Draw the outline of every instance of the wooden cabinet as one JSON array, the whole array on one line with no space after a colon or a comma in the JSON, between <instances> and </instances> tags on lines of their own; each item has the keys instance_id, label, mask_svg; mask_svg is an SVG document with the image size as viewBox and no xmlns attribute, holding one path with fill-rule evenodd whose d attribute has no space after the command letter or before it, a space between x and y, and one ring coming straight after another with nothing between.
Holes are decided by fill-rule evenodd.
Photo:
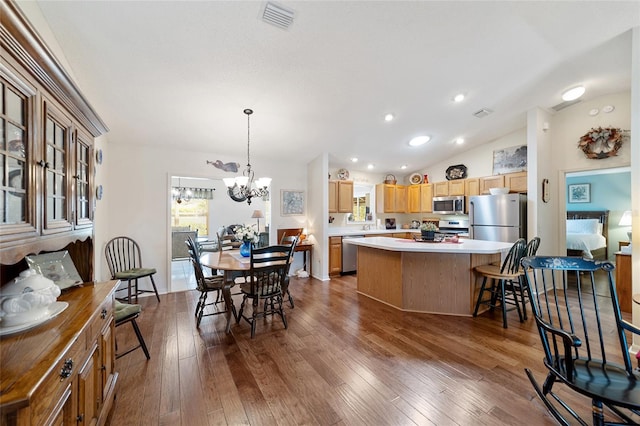
<instances>
[{"instance_id":1,"label":"wooden cabinet","mask_svg":"<svg viewBox=\"0 0 640 426\"><path fill-rule=\"evenodd\" d=\"M335 276L339 275L342 271L342 237L337 236L335 237L329 237L329 276Z\"/></svg>"},{"instance_id":2,"label":"wooden cabinet","mask_svg":"<svg viewBox=\"0 0 640 426\"><path fill-rule=\"evenodd\" d=\"M505 179L505 186L510 188L510 192L519 193L526 193L528 188L527 183L527 171L523 172L511 173L504 175Z\"/></svg>"},{"instance_id":3,"label":"wooden cabinet","mask_svg":"<svg viewBox=\"0 0 640 426\"><path fill-rule=\"evenodd\" d=\"M108 129L51 52L30 24L15 2L0 2L0 14L2 18L3 40L0 58L0 141L7 141L0 144L0 169L5 178L0 184L0 285L6 283L21 271L24 265L23 259L25 254L59 250L78 241L92 240L95 196L93 139L105 133ZM70 253L84 281L93 280L93 245L90 241L80 253ZM13 269L7 266L19 264Z\"/></svg>"},{"instance_id":4,"label":"wooden cabinet","mask_svg":"<svg viewBox=\"0 0 640 426\"><path fill-rule=\"evenodd\" d=\"M464 191L465 199L465 213L469 213L469 197L476 195L480 195L480 178L470 178L464 180L465 192Z\"/></svg>"},{"instance_id":5,"label":"wooden cabinet","mask_svg":"<svg viewBox=\"0 0 640 426\"><path fill-rule=\"evenodd\" d=\"M420 189L420 185L411 185L407 187L407 213L414 213L421 212L421 204Z\"/></svg>"},{"instance_id":6,"label":"wooden cabinet","mask_svg":"<svg viewBox=\"0 0 640 426\"><path fill-rule=\"evenodd\" d=\"M353 181L338 181L334 180L329 182L329 213L351 213L353 210Z\"/></svg>"},{"instance_id":7,"label":"wooden cabinet","mask_svg":"<svg viewBox=\"0 0 640 426\"><path fill-rule=\"evenodd\" d=\"M432 212L433 186L432 184L421 184L417 185L411 185L407 187L407 213L425 213Z\"/></svg>"},{"instance_id":8,"label":"wooden cabinet","mask_svg":"<svg viewBox=\"0 0 640 426\"><path fill-rule=\"evenodd\" d=\"M616 290L621 311L631 313L632 309L632 290L631 286L632 278L632 272L631 268L632 262L632 258L630 254L616 253L616 272L615 276L616 282Z\"/></svg>"},{"instance_id":9,"label":"wooden cabinet","mask_svg":"<svg viewBox=\"0 0 640 426\"><path fill-rule=\"evenodd\" d=\"M403 213L407 212L407 187L403 185L379 184L376 187L376 213Z\"/></svg>"},{"instance_id":10,"label":"wooden cabinet","mask_svg":"<svg viewBox=\"0 0 640 426\"><path fill-rule=\"evenodd\" d=\"M56 317L44 324L16 335L4 337L0 346L0 357L2 364L0 379L5 386L0 391L0 425L23 424L75 424L84 425L105 424L112 408L115 397L118 375L115 371L113 296L117 281L103 283L89 283L64 293L58 300L68 303L68 307Z\"/></svg>"},{"instance_id":11,"label":"wooden cabinet","mask_svg":"<svg viewBox=\"0 0 640 426\"><path fill-rule=\"evenodd\" d=\"M433 210L433 184L421 184L420 186L421 208L421 212L426 213L431 213Z\"/></svg>"},{"instance_id":12,"label":"wooden cabinet","mask_svg":"<svg viewBox=\"0 0 640 426\"><path fill-rule=\"evenodd\" d=\"M495 175L497 176L481 177L480 180L480 194L489 194L489 189L497 187L505 187L505 182L504 175Z\"/></svg>"},{"instance_id":13,"label":"wooden cabinet","mask_svg":"<svg viewBox=\"0 0 640 426\"><path fill-rule=\"evenodd\" d=\"M444 181L440 182L435 182L433 191L434 197L448 196L449 194L449 182L447 181Z\"/></svg>"},{"instance_id":14,"label":"wooden cabinet","mask_svg":"<svg viewBox=\"0 0 640 426\"><path fill-rule=\"evenodd\" d=\"M465 195L465 180L463 179L457 179L459 180L454 180L448 181L448 195L451 196L460 196Z\"/></svg>"}]
</instances>

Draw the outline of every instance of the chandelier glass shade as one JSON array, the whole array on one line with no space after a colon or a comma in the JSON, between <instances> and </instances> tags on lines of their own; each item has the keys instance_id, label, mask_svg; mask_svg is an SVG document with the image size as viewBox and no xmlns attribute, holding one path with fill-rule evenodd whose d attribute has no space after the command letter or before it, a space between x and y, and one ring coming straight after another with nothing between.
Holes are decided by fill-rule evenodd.
<instances>
[{"instance_id":1,"label":"chandelier glass shade","mask_svg":"<svg viewBox=\"0 0 640 426\"><path fill-rule=\"evenodd\" d=\"M235 201L240 202L247 201L248 204L251 204L251 199L255 197L267 197L269 194L269 187L271 182L271 178L263 177L254 180L254 173L251 168L250 159L250 115L254 112L250 108L243 111L247 116L247 166L242 175L234 178L223 178L224 183L228 189L228 195Z\"/></svg>"}]
</instances>

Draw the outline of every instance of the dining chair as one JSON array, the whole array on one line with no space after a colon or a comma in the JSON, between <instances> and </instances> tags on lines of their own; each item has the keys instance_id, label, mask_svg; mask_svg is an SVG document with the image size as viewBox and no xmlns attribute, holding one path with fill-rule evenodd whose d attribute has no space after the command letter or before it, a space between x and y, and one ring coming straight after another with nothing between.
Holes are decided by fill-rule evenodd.
<instances>
[{"instance_id":1,"label":"dining chair","mask_svg":"<svg viewBox=\"0 0 640 426\"><path fill-rule=\"evenodd\" d=\"M522 237L513 244L501 265L492 264L475 266L474 271L483 278L474 311L473 316L477 316L480 305L487 305L492 310L500 305L503 319L503 327L507 329L507 311L516 309L521 322L524 320L521 310L522 290L522 273L520 269L520 261L524 255L527 242ZM490 297L485 299L485 293L488 293ZM491 284L487 285L488 280L491 280ZM507 308L507 305L512 305L512 308Z\"/></svg>"},{"instance_id":2,"label":"dining chair","mask_svg":"<svg viewBox=\"0 0 640 426\"><path fill-rule=\"evenodd\" d=\"M541 387L530 368L524 369L536 393L559 424L604 425L638 424L638 414L640 410L640 375L632 363L626 333L632 333L635 339L640 333L640 329L623 319L613 277L614 265L608 261L597 261L573 257L557 257L533 256L522 259L524 281L532 297L531 304L544 356L543 361L547 374ZM572 406L581 397L591 401L591 409L582 411ZM601 286L604 280L607 287Z\"/></svg>"},{"instance_id":3,"label":"dining chair","mask_svg":"<svg viewBox=\"0 0 640 426\"><path fill-rule=\"evenodd\" d=\"M161 302L153 276L157 272L155 268L146 268L142 267L142 259L140 247L137 242L130 238L125 236L119 236L108 241L105 247L105 254L109 270L111 275L111 279L118 279L127 282L127 303L131 303L133 295L137 303L139 294L146 293L155 293L158 302ZM138 285L138 280L146 277L150 278L153 290L141 289ZM121 291L126 289L122 288L115 291Z\"/></svg>"},{"instance_id":4,"label":"dining chair","mask_svg":"<svg viewBox=\"0 0 640 426\"><path fill-rule=\"evenodd\" d=\"M251 338L254 338L257 320L272 315L278 314L282 319L285 329L288 327L283 307L283 291L286 291L286 277L292 250L292 246L280 245L274 245L261 248L255 248L251 251L250 260L250 270L245 282L239 285L243 298L237 318L237 323L244 318L251 326ZM252 302L252 311L251 316L245 315L246 303L250 298ZM262 311L259 311L260 305L260 300L264 301Z\"/></svg>"},{"instance_id":5,"label":"dining chair","mask_svg":"<svg viewBox=\"0 0 640 426\"><path fill-rule=\"evenodd\" d=\"M288 268L287 268L285 280L286 280L286 285L284 289L290 304L291 308L294 308L294 301L289 289L290 281L290 268L293 261L293 257L295 252L295 248L298 242L299 237L294 235L283 235L280 242L281 245L287 245L291 246L291 250Z\"/></svg>"},{"instance_id":6,"label":"dining chair","mask_svg":"<svg viewBox=\"0 0 640 426\"><path fill-rule=\"evenodd\" d=\"M141 305L137 304L130 304L122 303L116 299L114 307L114 314L115 326L116 328L126 323L130 323L138 340L138 345L119 353L118 352L117 338L116 341L116 359L117 359L139 348L142 349L148 361L150 359L150 355L142 334L136 321L141 312Z\"/></svg>"},{"instance_id":7,"label":"dining chair","mask_svg":"<svg viewBox=\"0 0 640 426\"><path fill-rule=\"evenodd\" d=\"M515 287L517 284L521 297L523 317L526 321L528 319L527 308L527 301L530 305L531 301L531 296L528 291L528 288L525 284L524 280L520 280L520 283L514 283ZM527 242L524 255L526 257L536 256L540 243L541 239L536 236ZM523 263L521 259L520 264Z\"/></svg>"}]
</instances>

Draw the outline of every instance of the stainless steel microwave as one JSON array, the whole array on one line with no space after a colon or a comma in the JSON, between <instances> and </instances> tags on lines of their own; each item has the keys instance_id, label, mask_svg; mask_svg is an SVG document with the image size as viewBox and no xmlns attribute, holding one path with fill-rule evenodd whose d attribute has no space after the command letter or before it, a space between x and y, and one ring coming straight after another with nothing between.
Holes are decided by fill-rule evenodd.
<instances>
[{"instance_id":1,"label":"stainless steel microwave","mask_svg":"<svg viewBox=\"0 0 640 426\"><path fill-rule=\"evenodd\" d=\"M433 213L438 214L464 214L465 204L465 196L448 196L446 197L433 197Z\"/></svg>"}]
</instances>

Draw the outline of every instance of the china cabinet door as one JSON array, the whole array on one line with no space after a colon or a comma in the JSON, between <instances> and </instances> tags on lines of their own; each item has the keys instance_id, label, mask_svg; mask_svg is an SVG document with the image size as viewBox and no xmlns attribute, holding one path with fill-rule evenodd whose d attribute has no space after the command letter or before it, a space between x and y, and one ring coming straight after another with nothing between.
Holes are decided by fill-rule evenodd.
<instances>
[{"instance_id":1,"label":"china cabinet door","mask_svg":"<svg viewBox=\"0 0 640 426\"><path fill-rule=\"evenodd\" d=\"M75 184L75 195L74 199L75 219L75 227L79 228L92 226L93 216L93 203L94 195L90 189L93 186L89 183L93 177L93 162L91 161L93 152L91 139L80 131L76 131L75 144L75 173L73 177Z\"/></svg>"},{"instance_id":2,"label":"china cabinet door","mask_svg":"<svg viewBox=\"0 0 640 426\"><path fill-rule=\"evenodd\" d=\"M20 81L11 79L9 75L0 71L0 234L5 241L23 238L37 233L37 220L35 212L35 186L31 185L33 172L32 117L32 113L35 91Z\"/></svg>"},{"instance_id":3,"label":"china cabinet door","mask_svg":"<svg viewBox=\"0 0 640 426\"><path fill-rule=\"evenodd\" d=\"M44 149L45 147L44 158L39 164L43 167L44 179L44 226L43 233L61 232L72 229L71 202L70 177L69 173L71 133L71 121L51 104L45 101Z\"/></svg>"}]
</instances>

